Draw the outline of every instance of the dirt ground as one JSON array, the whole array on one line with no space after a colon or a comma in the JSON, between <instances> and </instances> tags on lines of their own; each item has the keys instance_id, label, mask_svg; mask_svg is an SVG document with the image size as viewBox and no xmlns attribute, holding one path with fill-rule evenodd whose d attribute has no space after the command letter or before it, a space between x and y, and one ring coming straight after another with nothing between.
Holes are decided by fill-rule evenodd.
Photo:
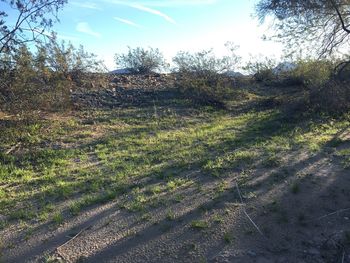
<instances>
[{"instance_id":1,"label":"dirt ground","mask_svg":"<svg viewBox=\"0 0 350 263\"><path fill-rule=\"evenodd\" d=\"M19 223L14 223L0 232L3 249L0 262L180 262L275 262L286 263L337 262L341 263L350 262L350 169L344 169L338 156L334 154L337 150L350 148L350 130L347 129L336 135L344 142L334 147L325 147L320 151L311 153L302 149L291 149L283 153L280 164L269 168L261 164L245 169L232 169L230 175L218 180L200 175L202 171L194 169L180 176L184 178L189 178L198 184L191 184L162 196L163 205L148 208L146 212L129 212L120 204L131 196L127 192L122 196L106 203L93 205L75 216L67 219L58 227L33 221L30 233L24 232ZM154 178L143 178L136 182L142 186L153 182ZM181 201L176 200L181 196Z\"/></svg>"}]
</instances>

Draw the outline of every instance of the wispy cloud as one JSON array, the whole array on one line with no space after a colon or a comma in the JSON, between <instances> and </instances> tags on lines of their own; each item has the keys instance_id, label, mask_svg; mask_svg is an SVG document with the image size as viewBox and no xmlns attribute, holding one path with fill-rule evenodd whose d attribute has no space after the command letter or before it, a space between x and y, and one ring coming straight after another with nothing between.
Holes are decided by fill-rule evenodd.
<instances>
[{"instance_id":1,"label":"wispy cloud","mask_svg":"<svg viewBox=\"0 0 350 263\"><path fill-rule=\"evenodd\" d=\"M79 32L87 34L98 38L101 37L101 34L97 32L92 30L89 25L89 24L85 22L81 22L77 24L76 29Z\"/></svg>"},{"instance_id":2,"label":"wispy cloud","mask_svg":"<svg viewBox=\"0 0 350 263\"><path fill-rule=\"evenodd\" d=\"M140 4L144 2L129 1L121 0L104 0L104 1L109 3L127 6L138 10L152 14L161 17L170 23L175 24L176 24L175 20L166 14L156 9L151 8L146 6L147 5L142 4ZM150 3L152 3L147 1L146 0L145 4Z\"/></svg>"},{"instance_id":3,"label":"wispy cloud","mask_svg":"<svg viewBox=\"0 0 350 263\"><path fill-rule=\"evenodd\" d=\"M162 12L158 10L147 7L140 4L134 3L136 4L130 4L129 6L136 9L149 13L159 16L163 18L167 21L173 24L176 24L175 20L173 19L169 16Z\"/></svg>"},{"instance_id":4,"label":"wispy cloud","mask_svg":"<svg viewBox=\"0 0 350 263\"><path fill-rule=\"evenodd\" d=\"M129 20L118 17L114 17L114 19L122 23L135 27L139 28L143 28L142 26L135 23Z\"/></svg>"},{"instance_id":5,"label":"wispy cloud","mask_svg":"<svg viewBox=\"0 0 350 263\"><path fill-rule=\"evenodd\" d=\"M139 3L146 6L159 7L178 7L185 6L183 7L190 6L194 6L209 5L217 3L220 0L167 0L159 1L161 0L155 1L147 1L143 0L145 1L138 1L138 3Z\"/></svg>"},{"instance_id":6,"label":"wispy cloud","mask_svg":"<svg viewBox=\"0 0 350 263\"><path fill-rule=\"evenodd\" d=\"M97 3L87 2L76 2L74 1L69 3L73 4L72 5L83 8L98 10L102 10L103 9L96 4Z\"/></svg>"},{"instance_id":7,"label":"wispy cloud","mask_svg":"<svg viewBox=\"0 0 350 263\"><path fill-rule=\"evenodd\" d=\"M209 5L214 4L220 1L221 0L103 0L106 2L118 4L125 5L139 4L143 6L158 7L177 7L196 6Z\"/></svg>"}]
</instances>

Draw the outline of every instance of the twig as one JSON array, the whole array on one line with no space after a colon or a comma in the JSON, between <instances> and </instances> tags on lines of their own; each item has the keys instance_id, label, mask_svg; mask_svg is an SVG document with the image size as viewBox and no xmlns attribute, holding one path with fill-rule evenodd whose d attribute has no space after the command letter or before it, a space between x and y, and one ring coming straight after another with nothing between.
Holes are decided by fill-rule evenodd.
<instances>
[{"instance_id":1,"label":"twig","mask_svg":"<svg viewBox=\"0 0 350 263\"><path fill-rule=\"evenodd\" d=\"M243 211L247 217L253 225L262 236L264 236L264 235L257 225L251 218L246 211L241 193L238 185L236 181L236 186L238 194L239 194L240 200L243 205Z\"/></svg>"},{"instance_id":2,"label":"twig","mask_svg":"<svg viewBox=\"0 0 350 263\"><path fill-rule=\"evenodd\" d=\"M343 249L342 262L343 263L344 263L345 255L345 250Z\"/></svg>"},{"instance_id":3,"label":"twig","mask_svg":"<svg viewBox=\"0 0 350 263\"><path fill-rule=\"evenodd\" d=\"M56 250L56 252L65 262L70 263L72 262L67 258L58 250Z\"/></svg>"},{"instance_id":4,"label":"twig","mask_svg":"<svg viewBox=\"0 0 350 263\"><path fill-rule=\"evenodd\" d=\"M60 250L61 248L69 243L79 236L81 233L90 228L92 227L90 226L84 228L75 235L70 239L58 247L56 249L57 254L61 256L63 259L69 263L71 263L71 261L64 256Z\"/></svg>"},{"instance_id":5,"label":"twig","mask_svg":"<svg viewBox=\"0 0 350 263\"><path fill-rule=\"evenodd\" d=\"M84 228L75 235L70 239L55 249L58 250L72 241L76 238L83 232L89 228L90 228L90 226L85 228Z\"/></svg>"},{"instance_id":6,"label":"twig","mask_svg":"<svg viewBox=\"0 0 350 263\"><path fill-rule=\"evenodd\" d=\"M21 142L18 143L10 148L10 149L5 152L6 155L10 154L10 153L16 149L17 147L21 145Z\"/></svg>"},{"instance_id":7,"label":"twig","mask_svg":"<svg viewBox=\"0 0 350 263\"><path fill-rule=\"evenodd\" d=\"M322 219L333 215L336 214L348 211L350 210L350 208L344 208L346 209L341 209L331 213L321 216L315 219L314 220L320 220ZM309 220L312 221L313 221L313 220Z\"/></svg>"}]
</instances>

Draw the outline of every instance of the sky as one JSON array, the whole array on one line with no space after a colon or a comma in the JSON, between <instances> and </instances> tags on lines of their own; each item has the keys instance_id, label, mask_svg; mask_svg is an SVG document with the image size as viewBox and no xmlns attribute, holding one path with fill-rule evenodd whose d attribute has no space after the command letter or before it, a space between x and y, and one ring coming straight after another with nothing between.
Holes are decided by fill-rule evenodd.
<instances>
[{"instance_id":1,"label":"sky","mask_svg":"<svg viewBox=\"0 0 350 263\"><path fill-rule=\"evenodd\" d=\"M212 48L217 56L226 55L225 43L229 41L241 46L236 52L246 61L251 56L259 55L279 58L283 52L280 44L262 40L263 35L271 32L268 25L259 25L258 21L254 16L254 7L257 0L100 0L96 1L68 0L68 4L59 12L60 23L54 24L53 30L57 32L59 39L72 42L76 46L82 44L87 51L95 53L102 59L110 70L117 68L114 62L114 54L127 52L127 47L159 48L167 60L171 63L171 58L175 56L178 51L185 51L194 52Z\"/></svg>"}]
</instances>

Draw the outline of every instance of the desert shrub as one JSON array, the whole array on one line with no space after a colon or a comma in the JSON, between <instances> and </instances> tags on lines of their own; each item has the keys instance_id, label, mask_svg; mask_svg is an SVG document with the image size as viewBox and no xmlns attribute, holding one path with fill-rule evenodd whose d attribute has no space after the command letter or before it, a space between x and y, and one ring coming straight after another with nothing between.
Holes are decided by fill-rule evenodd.
<instances>
[{"instance_id":1,"label":"desert shrub","mask_svg":"<svg viewBox=\"0 0 350 263\"><path fill-rule=\"evenodd\" d=\"M173 70L177 75L175 86L187 97L193 101L200 104L212 105L218 107L225 107L225 100L229 98L233 90L233 80L224 74L226 72L232 70L234 66L238 63L239 59L233 52L236 48L232 47L231 49L232 53L231 56L226 56L218 58L214 55L212 50L206 50L192 54L187 52L179 52L173 59L175 66Z\"/></svg>"},{"instance_id":2,"label":"desert shrub","mask_svg":"<svg viewBox=\"0 0 350 263\"><path fill-rule=\"evenodd\" d=\"M209 105L214 106L218 108L225 108L225 99L230 98L233 93L233 83L231 79L220 74L216 73L198 74L194 72L183 72L177 74L175 85L184 96L201 105Z\"/></svg>"},{"instance_id":3,"label":"desert shrub","mask_svg":"<svg viewBox=\"0 0 350 263\"><path fill-rule=\"evenodd\" d=\"M12 113L21 114L29 114L33 110L55 110L68 109L71 101L70 98L71 91L78 86L85 87L85 82L97 77L95 71L101 67L101 62L97 61L94 55L85 52L82 47L77 50L70 44L58 43L54 36L47 44L43 45L37 46L37 50L34 54L23 44L15 53L4 55L2 54L0 58L0 73L2 80L0 87L0 91L1 109Z\"/></svg>"},{"instance_id":4,"label":"desert shrub","mask_svg":"<svg viewBox=\"0 0 350 263\"><path fill-rule=\"evenodd\" d=\"M334 66L332 62L327 60L323 60L303 59L305 60L300 60L296 62L297 67L295 69L288 73L287 77L293 78L300 81L304 86L309 87L313 87L320 86L324 84L329 81L332 75Z\"/></svg>"},{"instance_id":5,"label":"desert shrub","mask_svg":"<svg viewBox=\"0 0 350 263\"><path fill-rule=\"evenodd\" d=\"M76 88L93 88L101 86L105 86L109 83L108 75L103 73L107 71L102 61L98 60L96 55L85 51L81 44L77 50L71 43L66 44L63 40L60 44L55 38L52 38L50 42L43 47L48 51L46 65L51 69L56 81L62 80L66 81L65 86L70 90Z\"/></svg>"},{"instance_id":6,"label":"desert shrub","mask_svg":"<svg viewBox=\"0 0 350 263\"><path fill-rule=\"evenodd\" d=\"M118 67L127 69L133 73L142 74L151 73L158 70L158 72L167 67L167 63L166 63L162 53L157 49L150 48L146 49L139 47L133 49L128 46L128 52L124 54L115 54L115 61Z\"/></svg>"},{"instance_id":7,"label":"desert shrub","mask_svg":"<svg viewBox=\"0 0 350 263\"><path fill-rule=\"evenodd\" d=\"M254 57L250 59L250 60L245 66L244 68L248 73L252 75L255 81L260 83L267 84L271 84L271 82L276 80L276 76L273 71L277 64L275 60L267 57Z\"/></svg>"},{"instance_id":8,"label":"desert shrub","mask_svg":"<svg viewBox=\"0 0 350 263\"><path fill-rule=\"evenodd\" d=\"M345 112L350 109L350 81L343 81L332 79L318 87L314 87L310 92L310 105L313 110L320 112L320 111L329 113L334 114L340 114Z\"/></svg>"}]
</instances>

